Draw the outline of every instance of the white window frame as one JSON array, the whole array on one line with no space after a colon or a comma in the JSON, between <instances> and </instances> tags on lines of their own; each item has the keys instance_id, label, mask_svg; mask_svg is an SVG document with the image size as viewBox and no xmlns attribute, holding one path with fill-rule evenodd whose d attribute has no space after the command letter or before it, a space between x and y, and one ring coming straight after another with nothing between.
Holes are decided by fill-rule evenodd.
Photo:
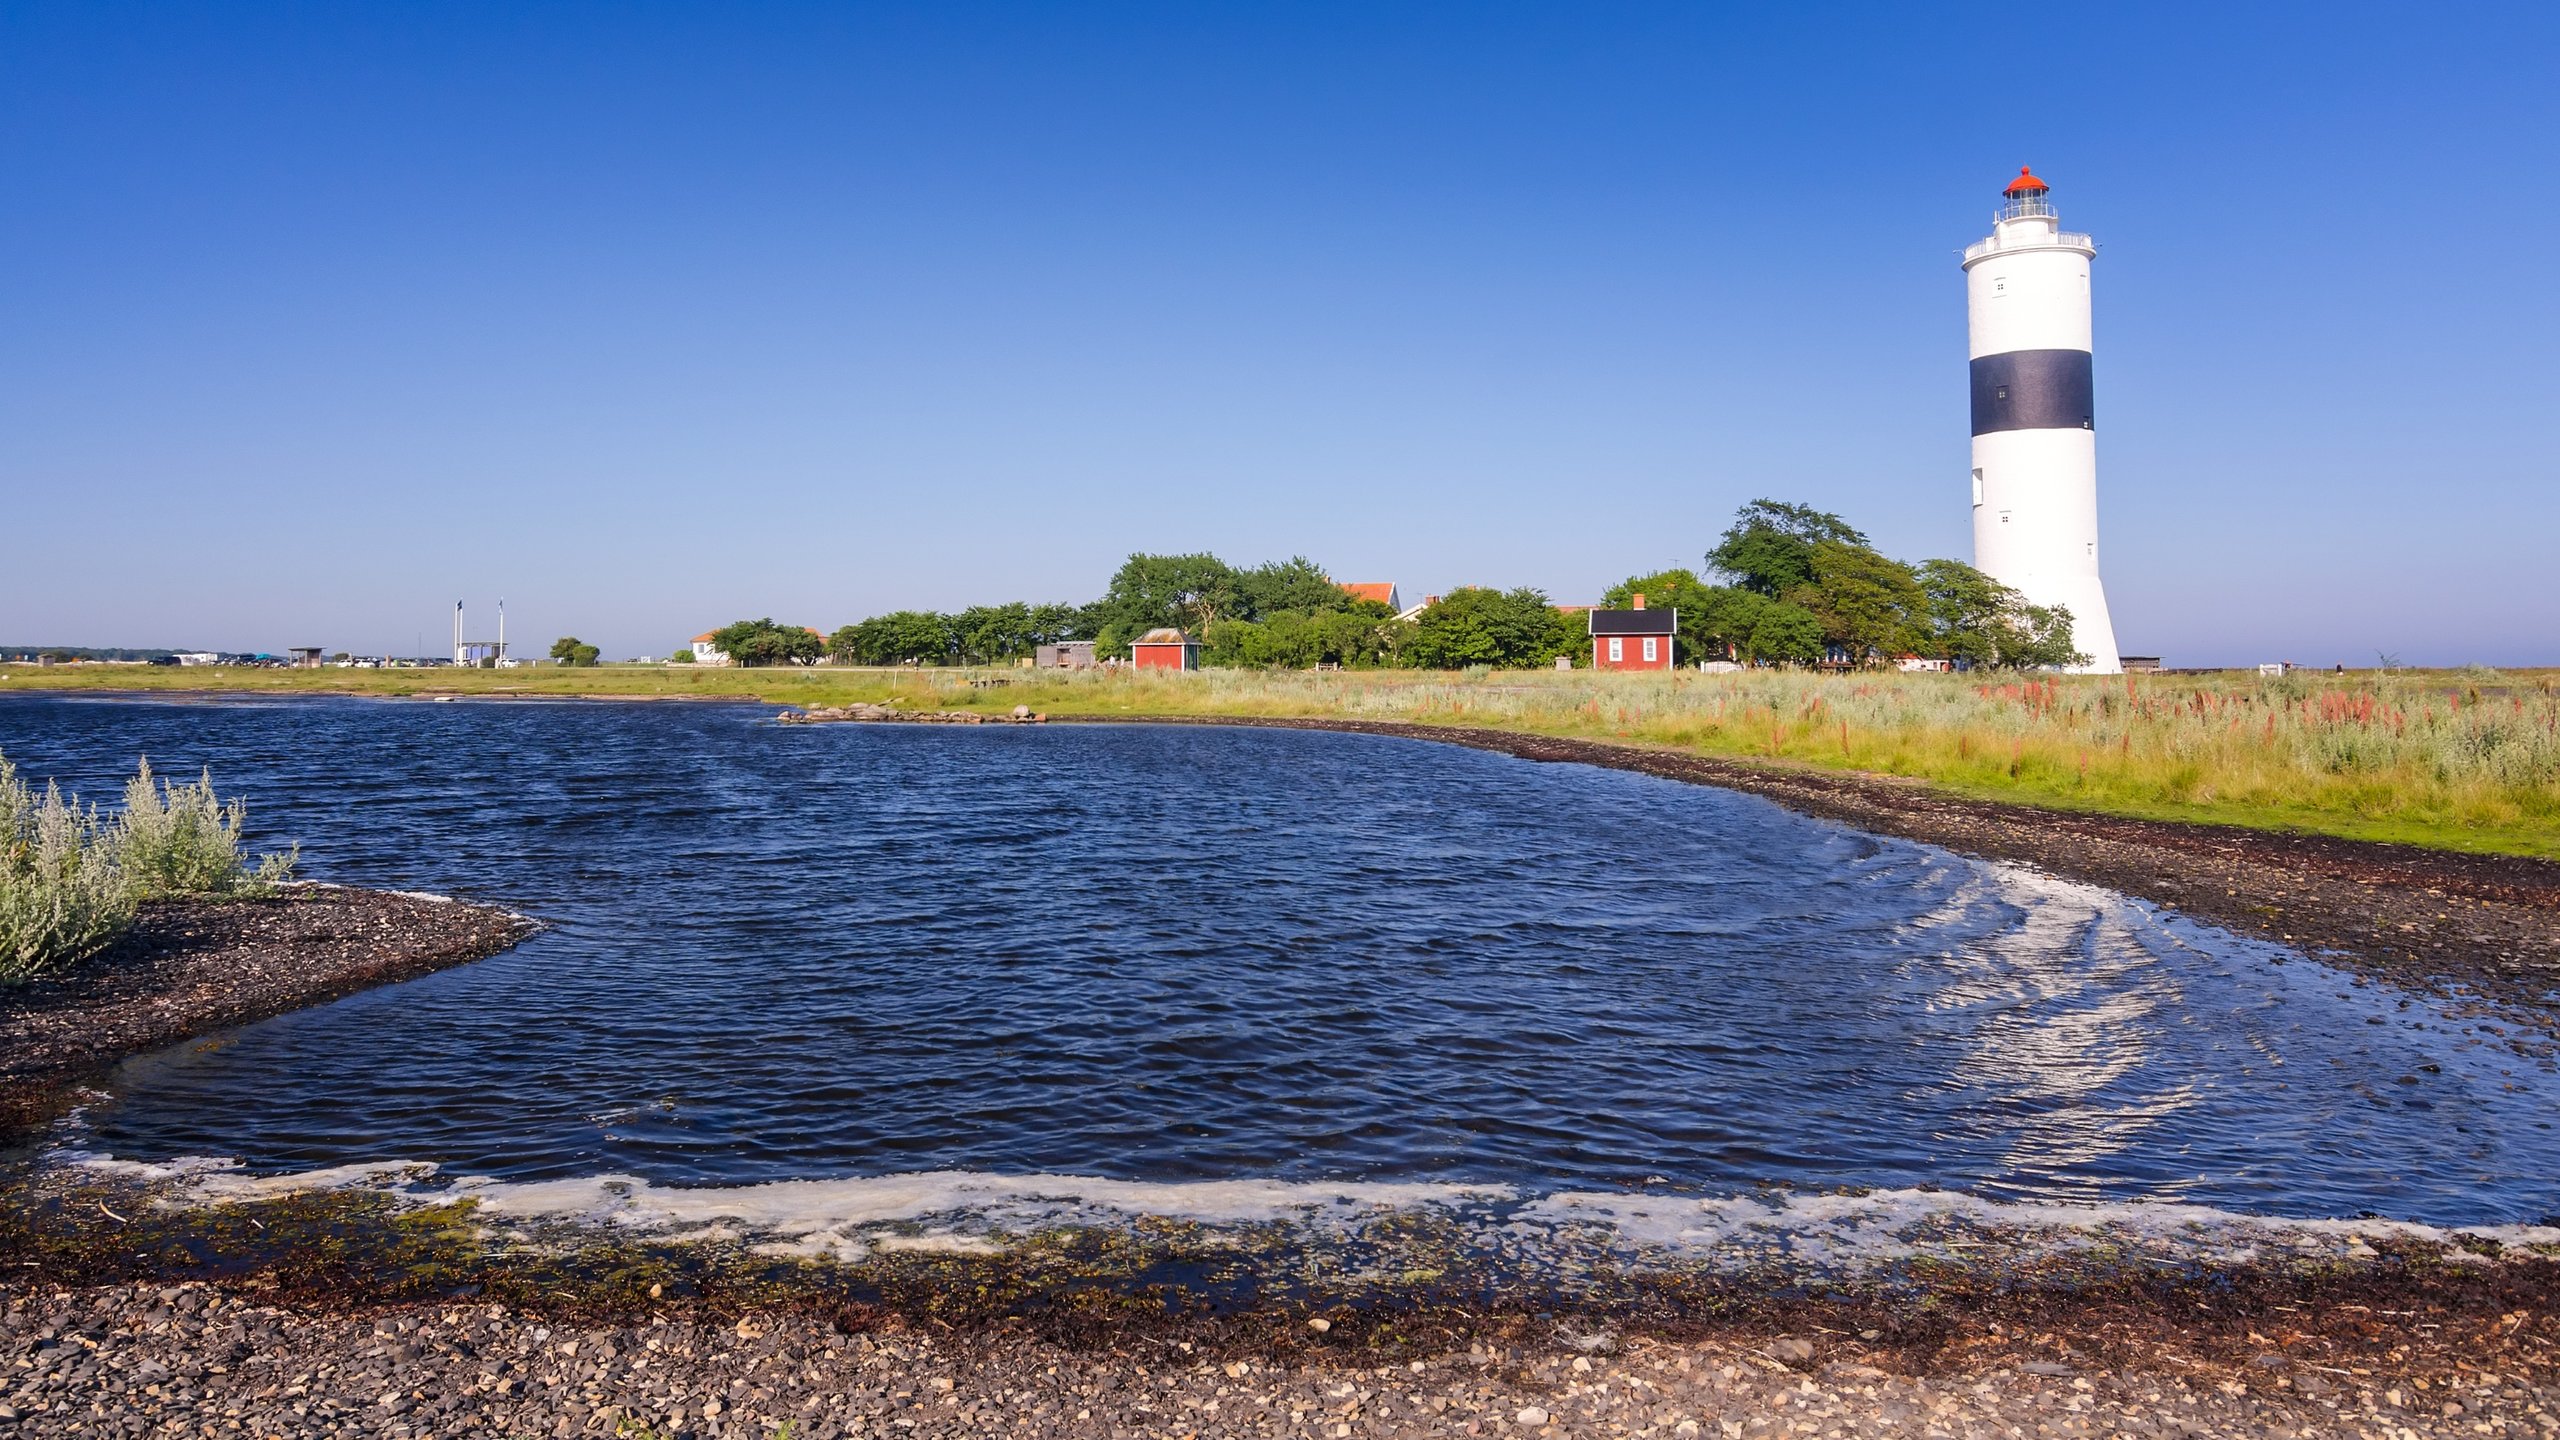
<instances>
[{"instance_id":1,"label":"white window frame","mask_svg":"<svg viewBox=\"0 0 2560 1440\"><path fill-rule=\"evenodd\" d=\"M1642 657L1645 662L1650 663L1658 662L1658 641L1656 637L1644 637L1642 648Z\"/></svg>"},{"instance_id":2,"label":"white window frame","mask_svg":"<svg viewBox=\"0 0 2560 1440\"><path fill-rule=\"evenodd\" d=\"M1624 643L1621 637L1610 637L1608 641L1608 659L1613 663L1621 663L1624 658Z\"/></svg>"}]
</instances>

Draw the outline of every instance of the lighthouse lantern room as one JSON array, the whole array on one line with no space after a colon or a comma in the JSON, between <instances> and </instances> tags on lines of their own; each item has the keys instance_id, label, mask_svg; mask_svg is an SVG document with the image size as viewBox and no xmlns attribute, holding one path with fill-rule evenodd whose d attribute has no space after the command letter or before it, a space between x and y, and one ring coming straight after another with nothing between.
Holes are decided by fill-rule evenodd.
<instances>
[{"instance_id":1,"label":"lighthouse lantern room","mask_svg":"<svg viewBox=\"0 0 2560 1440\"><path fill-rule=\"evenodd\" d=\"M2090 656L2089 672L2117 673L2120 662L2099 571L2089 273L2095 247L2089 235L2060 230L2047 185L2023 166L1995 215L1993 234L1964 250L1970 336L1972 448L1971 494L1976 566L2038 606L2067 605L2073 619L2074 647Z\"/></svg>"}]
</instances>

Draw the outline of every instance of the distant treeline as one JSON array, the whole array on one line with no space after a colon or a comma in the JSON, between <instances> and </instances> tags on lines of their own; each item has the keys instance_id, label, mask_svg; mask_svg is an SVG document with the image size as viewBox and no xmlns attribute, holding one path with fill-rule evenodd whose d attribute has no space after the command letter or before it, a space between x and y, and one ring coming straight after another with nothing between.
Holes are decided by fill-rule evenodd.
<instances>
[{"instance_id":1,"label":"distant treeline","mask_svg":"<svg viewBox=\"0 0 2560 1440\"><path fill-rule=\"evenodd\" d=\"M141 649L58 646L0 646L0 661L32 662L41 659L60 662L80 660L91 661L144 662L172 659L176 652L165 649Z\"/></svg>"},{"instance_id":2,"label":"distant treeline","mask_svg":"<svg viewBox=\"0 0 2560 1440\"><path fill-rule=\"evenodd\" d=\"M712 644L740 665L809 664L824 658L851 665L1006 664L1057 641L1092 640L1103 655L1125 654L1129 642L1155 628L1180 628L1203 642L1203 664L1250 668L1380 668L1547 667L1563 656L1588 664L1589 643L1583 614L1558 608L1541 590L1460 587L1403 621L1381 603L1354 598L1306 557L1244 568L1210 555L1130 555L1100 598L1082 605L1014 602L947 613L898 610L826 634L765 619L738 622L714 633ZM1760 499L1745 507L1704 560L1712 582L1685 568L1631 577L1606 592L1602 603L1622 607L1640 592L1651 608L1680 610L1679 661L1722 659L1761 664L1878 663L1908 653L1991 668L2072 664L2068 610L2029 606L2019 594L1962 562L1935 559L1915 566L1884 556L1841 517L1798 505Z\"/></svg>"}]
</instances>

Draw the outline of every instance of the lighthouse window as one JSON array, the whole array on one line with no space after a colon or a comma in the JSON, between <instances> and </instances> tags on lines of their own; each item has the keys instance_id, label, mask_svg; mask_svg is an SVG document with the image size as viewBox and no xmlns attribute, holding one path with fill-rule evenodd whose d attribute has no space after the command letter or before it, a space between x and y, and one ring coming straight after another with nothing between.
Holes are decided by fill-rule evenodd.
<instances>
[{"instance_id":1,"label":"lighthouse window","mask_svg":"<svg viewBox=\"0 0 2560 1440\"><path fill-rule=\"evenodd\" d=\"M2010 523L2011 512L2007 510L2000 511L2000 521L2003 525Z\"/></svg>"},{"instance_id":2,"label":"lighthouse window","mask_svg":"<svg viewBox=\"0 0 2560 1440\"><path fill-rule=\"evenodd\" d=\"M1996 400L2007 401L2010 397L2009 386L1996 386Z\"/></svg>"},{"instance_id":3,"label":"lighthouse window","mask_svg":"<svg viewBox=\"0 0 2560 1440\"><path fill-rule=\"evenodd\" d=\"M1974 506L1979 507L1984 503L1984 478L1983 471L1978 468L1972 471L1972 502Z\"/></svg>"}]
</instances>

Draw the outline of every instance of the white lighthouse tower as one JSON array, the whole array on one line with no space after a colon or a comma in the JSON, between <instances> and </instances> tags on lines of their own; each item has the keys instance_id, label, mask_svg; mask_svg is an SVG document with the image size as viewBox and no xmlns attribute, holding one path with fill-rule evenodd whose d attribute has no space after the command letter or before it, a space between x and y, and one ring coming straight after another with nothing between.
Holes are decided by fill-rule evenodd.
<instances>
[{"instance_id":1,"label":"white lighthouse tower","mask_svg":"<svg viewBox=\"0 0 2560 1440\"><path fill-rule=\"evenodd\" d=\"M1971 358L1972 498L1976 567L2041 606L2067 605L2074 622L2074 648L2090 655L2090 673L2116 673L2122 668L2099 571L2089 270L2095 247L2089 235L2061 231L2044 183L2024 168L2006 189L1992 235L1965 249Z\"/></svg>"}]
</instances>

